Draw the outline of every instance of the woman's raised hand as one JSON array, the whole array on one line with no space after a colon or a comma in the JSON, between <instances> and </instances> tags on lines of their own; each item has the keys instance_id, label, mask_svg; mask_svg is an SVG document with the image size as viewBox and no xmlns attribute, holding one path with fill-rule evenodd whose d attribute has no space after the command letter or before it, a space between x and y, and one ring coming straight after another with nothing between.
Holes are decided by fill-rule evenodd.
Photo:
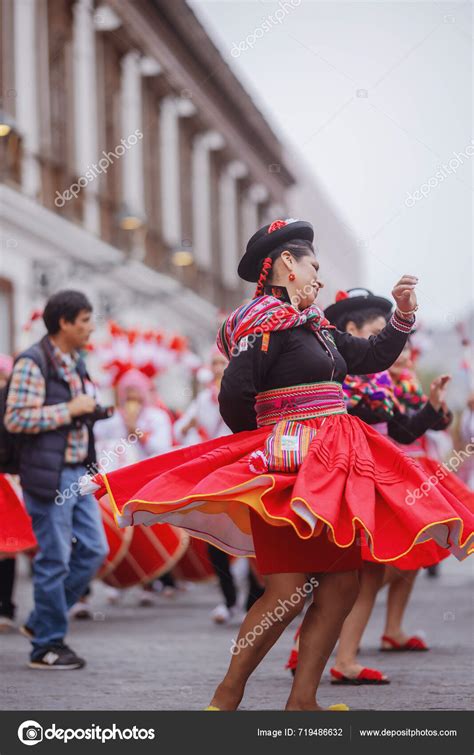
<instances>
[{"instance_id":1,"label":"woman's raised hand","mask_svg":"<svg viewBox=\"0 0 474 755\"><path fill-rule=\"evenodd\" d=\"M398 311L403 315L411 315L417 310L417 299L415 291L415 287L418 282L418 278L410 275L404 275L395 285L392 291L392 295L396 303Z\"/></svg>"},{"instance_id":2,"label":"woman's raised hand","mask_svg":"<svg viewBox=\"0 0 474 755\"><path fill-rule=\"evenodd\" d=\"M432 405L437 411L445 406L446 406L446 398L447 386L451 378L449 375L441 375L433 380L430 387L429 400Z\"/></svg>"}]
</instances>

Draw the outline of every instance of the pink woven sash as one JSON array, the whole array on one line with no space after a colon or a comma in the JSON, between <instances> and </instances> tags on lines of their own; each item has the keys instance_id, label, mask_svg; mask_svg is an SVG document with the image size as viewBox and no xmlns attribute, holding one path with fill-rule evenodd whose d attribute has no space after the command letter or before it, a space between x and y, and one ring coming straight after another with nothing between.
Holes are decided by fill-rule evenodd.
<instances>
[{"instance_id":1,"label":"pink woven sash","mask_svg":"<svg viewBox=\"0 0 474 755\"><path fill-rule=\"evenodd\" d=\"M258 427L274 424L282 419L301 420L336 414L347 413L341 383L330 381L292 386L270 390L257 394L255 406L257 415L257 423Z\"/></svg>"}]
</instances>

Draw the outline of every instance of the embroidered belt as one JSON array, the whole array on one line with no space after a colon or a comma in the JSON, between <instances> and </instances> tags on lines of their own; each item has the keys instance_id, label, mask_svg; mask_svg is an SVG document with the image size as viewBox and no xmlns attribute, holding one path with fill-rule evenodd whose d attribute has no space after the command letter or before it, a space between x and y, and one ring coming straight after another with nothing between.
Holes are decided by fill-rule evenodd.
<instances>
[{"instance_id":1,"label":"embroidered belt","mask_svg":"<svg viewBox=\"0 0 474 755\"><path fill-rule=\"evenodd\" d=\"M282 419L301 420L337 414L347 413L341 383L330 381L305 384L275 389L263 392L257 394L255 405L257 416L257 423L258 427L274 424Z\"/></svg>"}]
</instances>

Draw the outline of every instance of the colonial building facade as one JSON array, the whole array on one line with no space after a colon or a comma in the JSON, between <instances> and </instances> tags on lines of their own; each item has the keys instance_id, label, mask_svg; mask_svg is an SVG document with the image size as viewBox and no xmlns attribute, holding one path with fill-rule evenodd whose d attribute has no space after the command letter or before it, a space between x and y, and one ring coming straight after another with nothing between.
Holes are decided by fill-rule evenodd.
<instances>
[{"instance_id":1,"label":"colonial building facade","mask_svg":"<svg viewBox=\"0 0 474 755\"><path fill-rule=\"evenodd\" d=\"M178 328L195 340L209 341L216 328L219 312L235 307L250 291L236 276L236 266L247 238L265 221L289 214L311 218L329 244L334 243L332 264L341 259L338 286L349 282L346 261L350 254L352 276L357 273L360 262L356 243L322 193L305 178L184 0L1 0L0 109L0 341L0 351L20 348L21 327L29 311L60 287L73 286L88 291L100 316Z\"/></svg>"}]
</instances>

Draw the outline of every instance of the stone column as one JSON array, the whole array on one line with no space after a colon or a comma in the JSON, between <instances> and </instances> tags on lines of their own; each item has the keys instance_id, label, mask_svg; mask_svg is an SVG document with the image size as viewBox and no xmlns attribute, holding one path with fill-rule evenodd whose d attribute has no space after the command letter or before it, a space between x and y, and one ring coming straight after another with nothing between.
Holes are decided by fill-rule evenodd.
<instances>
[{"instance_id":1,"label":"stone column","mask_svg":"<svg viewBox=\"0 0 474 755\"><path fill-rule=\"evenodd\" d=\"M253 184L247 191L242 203L242 221L244 238L247 240L260 228L259 206L267 200L268 196L268 190L261 184Z\"/></svg>"},{"instance_id":2,"label":"stone column","mask_svg":"<svg viewBox=\"0 0 474 755\"><path fill-rule=\"evenodd\" d=\"M180 178L180 155L179 122L180 117L189 117L196 112L194 105L190 100L169 96L163 99L161 106L160 129L161 164L162 208L162 227L163 239L170 248L178 248L182 243L181 193Z\"/></svg>"},{"instance_id":3,"label":"stone column","mask_svg":"<svg viewBox=\"0 0 474 755\"><path fill-rule=\"evenodd\" d=\"M239 285L239 280L237 274L237 269L239 257L238 230L239 219L237 195L237 181L247 175L248 169L242 162L235 160L230 163L223 172L220 178L219 196L220 200L220 222L221 254L222 262L221 267L223 284L229 288L236 289Z\"/></svg>"},{"instance_id":4,"label":"stone column","mask_svg":"<svg viewBox=\"0 0 474 755\"><path fill-rule=\"evenodd\" d=\"M74 73L74 106L75 122L74 127L75 149L75 171L78 177L84 176L98 158L98 145L97 136L98 126L96 76L95 32L93 20L93 0L77 0L74 6L73 37ZM84 227L94 234L100 235L100 216L97 195L99 177L95 177L93 182L89 183L82 188L84 199Z\"/></svg>"},{"instance_id":5,"label":"stone column","mask_svg":"<svg viewBox=\"0 0 474 755\"><path fill-rule=\"evenodd\" d=\"M211 190L210 153L223 148L225 143L222 135L216 131L208 131L197 136L193 143L192 168L193 223L193 248L196 265L201 269L208 270L212 267L213 258L212 252L211 201Z\"/></svg>"},{"instance_id":6,"label":"stone column","mask_svg":"<svg viewBox=\"0 0 474 755\"><path fill-rule=\"evenodd\" d=\"M121 122L123 154L119 158L121 162L123 183L123 201L126 209L139 218L145 219L144 185L143 174L143 150L141 73L140 56L137 51L131 51L125 55L122 61L122 75ZM117 145L115 149L117 153L122 152L122 148Z\"/></svg>"}]
</instances>

